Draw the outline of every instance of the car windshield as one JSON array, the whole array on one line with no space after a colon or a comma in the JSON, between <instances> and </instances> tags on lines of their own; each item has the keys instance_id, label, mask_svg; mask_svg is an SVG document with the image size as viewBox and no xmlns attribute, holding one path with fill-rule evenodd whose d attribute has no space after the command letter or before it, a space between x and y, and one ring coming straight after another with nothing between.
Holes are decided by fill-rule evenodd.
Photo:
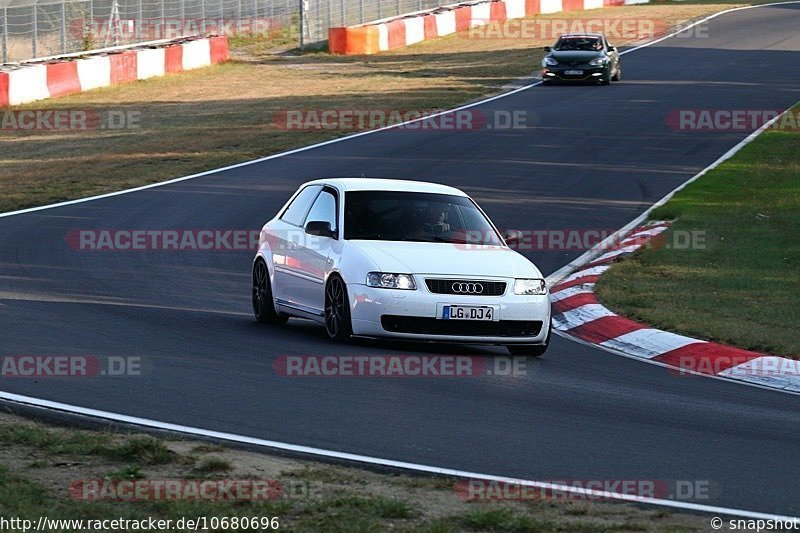
<instances>
[{"instance_id":1,"label":"car windshield","mask_svg":"<svg viewBox=\"0 0 800 533\"><path fill-rule=\"evenodd\" d=\"M471 199L454 195L397 191L350 191L345 194L344 239L428 242L438 242L458 244L500 245L501 241L493 227Z\"/></svg>"},{"instance_id":2,"label":"car windshield","mask_svg":"<svg viewBox=\"0 0 800 533\"><path fill-rule=\"evenodd\" d=\"M556 51L599 51L603 48L601 39L596 37L560 37L553 49Z\"/></svg>"}]
</instances>

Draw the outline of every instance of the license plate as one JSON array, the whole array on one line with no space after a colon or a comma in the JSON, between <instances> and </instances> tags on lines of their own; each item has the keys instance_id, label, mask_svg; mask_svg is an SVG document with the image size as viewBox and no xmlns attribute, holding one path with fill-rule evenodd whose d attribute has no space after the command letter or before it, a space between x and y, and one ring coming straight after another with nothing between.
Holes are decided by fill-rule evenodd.
<instances>
[{"instance_id":1,"label":"license plate","mask_svg":"<svg viewBox=\"0 0 800 533\"><path fill-rule=\"evenodd\" d=\"M491 321L495 320L495 309L491 307L479 306L465 306L447 305L443 307L442 319L449 320L466 320L487 321Z\"/></svg>"},{"instance_id":2,"label":"license plate","mask_svg":"<svg viewBox=\"0 0 800 533\"><path fill-rule=\"evenodd\" d=\"M583 70L565 70L565 75L583 75Z\"/></svg>"}]
</instances>

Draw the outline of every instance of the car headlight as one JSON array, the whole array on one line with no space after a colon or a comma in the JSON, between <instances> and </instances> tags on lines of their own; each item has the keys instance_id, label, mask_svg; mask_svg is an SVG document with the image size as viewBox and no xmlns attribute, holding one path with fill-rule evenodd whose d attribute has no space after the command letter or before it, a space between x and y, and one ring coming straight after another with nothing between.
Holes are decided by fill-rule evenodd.
<instances>
[{"instance_id":1,"label":"car headlight","mask_svg":"<svg viewBox=\"0 0 800 533\"><path fill-rule=\"evenodd\" d=\"M607 60L605 57L599 57L594 59L589 62L589 65L594 66L604 66Z\"/></svg>"},{"instance_id":2,"label":"car headlight","mask_svg":"<svg viewBox=\"0 0 800 533\"><path fill-rule=\"evenodd\" d=\"M544 279L516 279L514 283L514 295L543 295L547 293L547 287Z\"/></svg>"},{"instance_id":3,"label":"car headlight","mask_svg":"<svg viewBox=\"0 0 800 533\"><path fill-rule=\"evenodd\" d=\"M416 286L413 277L409 274L384 273L380 272L370 272L367 276L366 284L371 287L397 289L408 290L415 290Z\"/></svg>"},{"instance_id":4,"label":"car headlight","mask_svg":"<svg viewBox=\"0 0 800 533\"><path fill-rule=\"evenodd\" d=\"M544 62L546 66L554 66L558 65L558 61L553 58L548 56L544 58Z\"/></svg>"}]
</instances>

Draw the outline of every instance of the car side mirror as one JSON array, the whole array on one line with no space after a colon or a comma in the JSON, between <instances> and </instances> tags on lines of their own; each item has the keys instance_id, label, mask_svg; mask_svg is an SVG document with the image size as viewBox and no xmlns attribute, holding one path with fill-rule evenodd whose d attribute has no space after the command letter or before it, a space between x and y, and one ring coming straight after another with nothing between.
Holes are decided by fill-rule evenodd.
<instances>
[{"instance_id":1,"label":"car side mirror","mask_svg":"<svg viewBox=\"0 0 800 533\"><path fill-rule=\"evenodd\" d=\"M506 243L510 248L514 248L518 247L522 240L523 235L521 231L517 230L504 230L503 233L503 238Z\"/></svg>"},{"instance_id":2,"label":"car side mirror","mask_svg":"<svg viewBox=\"0 0 800 533\"><path fill-rule=\"evenodd\" d=\"M549 46L544 46L543 49L546 52L551 52L551 47Z\"/></svg>"},{"instance_id":3,"label":"car side mirror","mask_svg":"<svg viewBox=\"0 0 800 533\"><path fill-rule=\"evenodd\" d=\"M608 49L609 52L614 52L616 51L616 47L612 46L609 46Z\"/></svg>"},{"instance_id":4,"label":"car side mirror","mask_svg":"<svg viewBox=\"0 0 800 533\"><path fill-rule=\"evenodd\" d=\"M310 235L321 236L332 238L336 238L336 233L332 230L330 222L324 221L311 221L307 223L305 229L305 233Z\"/></svg>"}]
</instances>

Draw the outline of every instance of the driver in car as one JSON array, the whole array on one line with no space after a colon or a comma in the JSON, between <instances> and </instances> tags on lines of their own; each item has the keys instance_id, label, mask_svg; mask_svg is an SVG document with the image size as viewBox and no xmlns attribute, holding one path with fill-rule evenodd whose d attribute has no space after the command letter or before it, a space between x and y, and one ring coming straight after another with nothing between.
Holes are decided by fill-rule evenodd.
<instances>
[{"instance_id":1,"label":"driver in car","mask_svg":"<svg viewBox=\"0 0 800 533\"><path fill-rule=\"evenodd\" d=\"M430 205L415 222L413 229L408 236L415 239L427 239L432 236L436 236L446 232L450 231L450 226L447 220L447 214L445 210Z\"/></svg>"}]
</instances>

